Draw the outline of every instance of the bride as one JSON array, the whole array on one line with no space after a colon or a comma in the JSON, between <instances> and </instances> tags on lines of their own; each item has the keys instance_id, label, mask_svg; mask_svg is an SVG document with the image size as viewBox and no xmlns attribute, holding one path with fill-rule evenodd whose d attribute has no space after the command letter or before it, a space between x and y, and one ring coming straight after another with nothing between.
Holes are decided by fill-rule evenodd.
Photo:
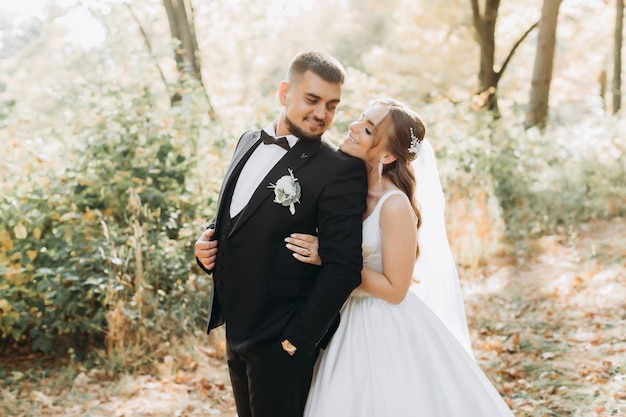
<instances>
[{"instance_id":1,"label":"bride","mask_svg":"<svg viewBox=\"0 0 626 417\"><path fill-rule=\"evenodd\" d=\"M385 417L389 416L470 417L513 416L512 412L472 357L460 292L450 308L440 309L440 316L449 316L448 327L417 294L413 273L437 273L429 260L424 264L415 263L421 252L427 255L429 248L428 233L422 239L417 236L423 216L414 200L416 182L411 163L417 158L417 165L421 168L420 158L434 158L424 141L425 127L417 114L401 103L391 100L378 100L352 125L340 146L342 151L363 160L368 168L368 190L366 215L363 224L363 255L362 285L353 292L342 308L340 325L320 359L305 409L305 417ZM325 247L319 247L315 237L295 234L285 240L296 258L307 263L322 264ZM451 300L445 293L430 299L437 306L442 299ZM450 283L458 290L457 276L454 269ZM424 217L425 221L436 221L436 214ZM417 275L416 280L427 282L428 278ZM446 261L446 256L437 258L437 262Z\"/></svg>"}]
</instances>

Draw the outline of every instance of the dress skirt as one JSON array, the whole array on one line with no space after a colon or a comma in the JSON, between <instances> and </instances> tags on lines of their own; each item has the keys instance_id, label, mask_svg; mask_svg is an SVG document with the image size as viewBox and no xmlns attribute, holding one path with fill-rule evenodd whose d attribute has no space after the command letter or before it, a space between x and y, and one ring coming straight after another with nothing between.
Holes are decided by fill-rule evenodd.
<instances>
[{"instance_id":1,"label":"dress skirt","mask_svg":"<svg viewBox=\"0 0 626 417\"><path fill-rule=\"evenodd\" d=\"M328 347L320 356L305 411L305 417L483 417L513 416L512 412L476 362L443 323L416 294L410 290L402 303L395 305L356 290L346 302L341 312L341 322Z\"/></svg>"}]
</instances>

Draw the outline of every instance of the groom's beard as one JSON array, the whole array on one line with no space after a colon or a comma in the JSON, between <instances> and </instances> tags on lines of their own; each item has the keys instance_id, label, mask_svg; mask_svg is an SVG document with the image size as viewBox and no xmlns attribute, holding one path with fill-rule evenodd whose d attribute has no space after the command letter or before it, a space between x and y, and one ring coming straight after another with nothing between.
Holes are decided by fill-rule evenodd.
<instances>
[{"instance_id":1,"label":"groom's beard","mask_svg":"<svg viewBox=\"0 0 626 417\"><path fill-rule=\"evenodd\" d=\"M321 140L321 135L312 135L305 132L299 127L294 124L286 115L285 118L285 123L288 131L293 135L301 139L308 140Z\"/></svg>"}]
</instances>

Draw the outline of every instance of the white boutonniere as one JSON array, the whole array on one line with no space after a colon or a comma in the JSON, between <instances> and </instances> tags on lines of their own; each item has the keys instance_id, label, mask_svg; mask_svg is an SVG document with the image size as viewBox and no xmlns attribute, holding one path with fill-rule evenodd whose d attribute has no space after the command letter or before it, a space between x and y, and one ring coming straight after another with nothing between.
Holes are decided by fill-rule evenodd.
<instances>
[{"instance_id":1,"label":"white boutonniere","mask_svg":"<svg viewBox=\"0 0 626 417\"><path fill-rule=\"evenodd\" d=\"M282 177L274 184L270 184L269 188L273 188L275 196L274 202L281 204L283 206L288 206L291 214L295 214L295 203L300 203L299 199L301 195L301 187L294 175L292 170L288 168L289 174Z\"/></svg>"}]
</instances>

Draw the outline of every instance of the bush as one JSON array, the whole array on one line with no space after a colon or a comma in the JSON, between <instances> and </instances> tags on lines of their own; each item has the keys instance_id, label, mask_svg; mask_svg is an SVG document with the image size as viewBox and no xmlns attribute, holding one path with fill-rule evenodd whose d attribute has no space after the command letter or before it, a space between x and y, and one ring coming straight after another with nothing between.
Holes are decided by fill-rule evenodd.
<instances>
[{"instance_id":1,"label":"bush","mask_svg":"<svg viewBox=\"0 0 626 417\"><path fill-rule=\"evenodd\" d=\"M495 198L500 209L490 211L494 217L502 217L504 234L509 242L522 243L524 239L566 231L577 224L598 218L609 218L626 214L626 169L623 156L626 150L620 140L625 121L602 116L586 119L575 125L549 127L544 131L533 129L527 131L513 120L491 120L483 114L466 113L456 119L459 123L431 124L431 140L438 152L441 174L449 201L453 203L463 193L472 198L482 195L483 201ZM450 207L449 217L454 215L454 206ZM453 113L449 120L456 120Z\"/></svg>"},{"instance_id":2,"label":"bush","mask_svg":"<svg viewBox=\"0 0 626 417\"><path fill-rule=\"evenodd\" d=\"M138 339L137 335L150 330L161 336L202 325L205 318L206 291L208 287L203 275L196 277L191 246L199 229L195 218L201 196L194 196L187 179L194 171L197 135L200 127L194 120L201 120L193 103L181 103L186 109L174 108L167 119L148 93L134 95L111 88L102 100L94 103L95 122L84 127L75 138L82 145L67 155L68 165L58 176L51 170L48 178L34 175L1 197L0 254L0 291L0 332L3 339L21 343L30 342L32 350L47 352L71 346L84 350L92 341L107 338L113 350Z\"/></svg>"}]
</instances>

